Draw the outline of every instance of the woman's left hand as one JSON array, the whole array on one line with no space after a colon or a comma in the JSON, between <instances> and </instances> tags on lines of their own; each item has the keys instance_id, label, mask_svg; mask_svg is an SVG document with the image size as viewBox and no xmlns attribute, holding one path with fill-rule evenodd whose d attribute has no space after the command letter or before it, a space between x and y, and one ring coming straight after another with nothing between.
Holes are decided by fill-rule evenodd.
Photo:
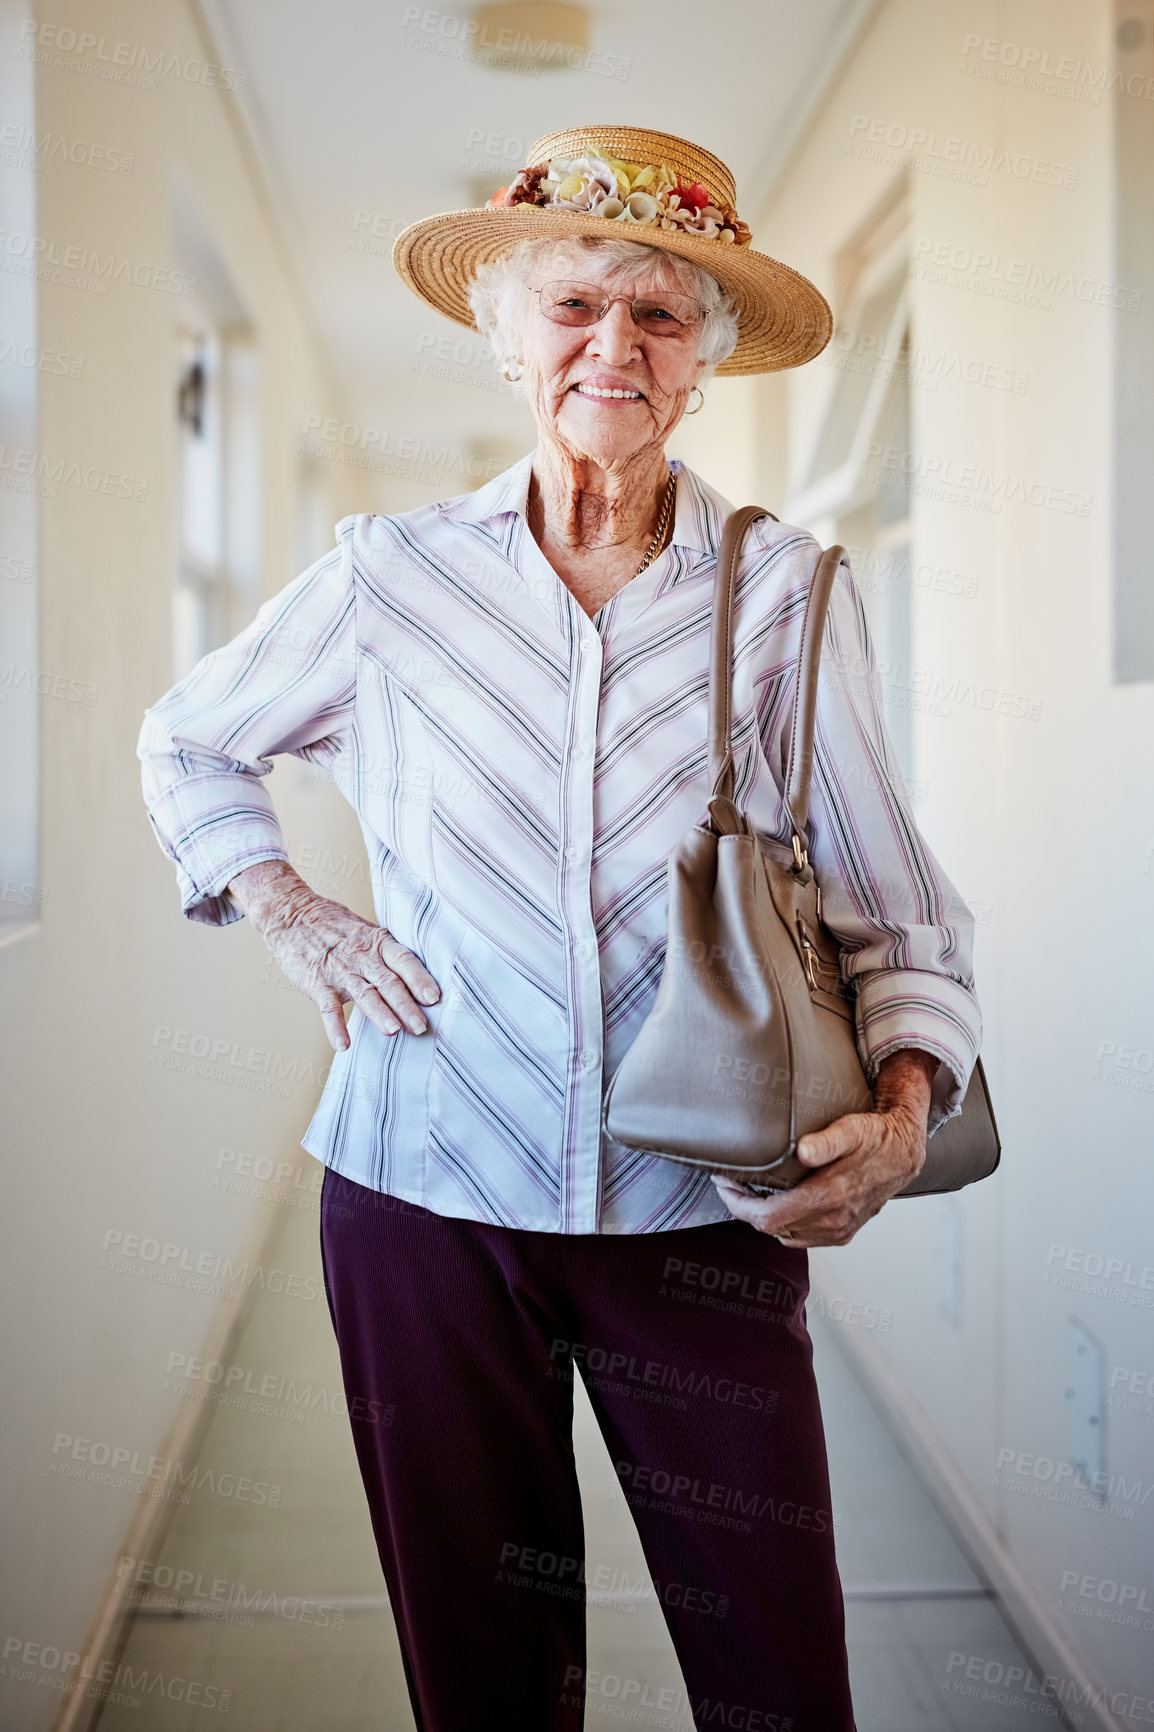
<instances>
[{"instance_id":1,"label":"woman's left hand","mask_svg":"<svg viewBox=\"0 0 1154 1732\"><path fill-rule=\"evenodd\" d=\"M798 1140L798 1158L816 1171L794 1188L761 1197L718 1175L712 1180L731 1213L763 1232L782 1238L793 1249L847 1244L870 1218L920 1171L924 1161L931 1082L940 1060L918 1048L907 1048L892 1054L879 1066L875 1089L875 1111L844 1115L820 1131L808 1133Z\"/></svg>"}]
</instances>

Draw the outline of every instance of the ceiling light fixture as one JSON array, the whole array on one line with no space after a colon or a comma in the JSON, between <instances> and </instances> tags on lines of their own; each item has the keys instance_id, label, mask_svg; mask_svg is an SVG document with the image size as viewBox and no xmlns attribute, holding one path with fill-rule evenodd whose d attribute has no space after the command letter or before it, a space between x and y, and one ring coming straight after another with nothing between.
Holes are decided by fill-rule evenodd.
<instances>
[{"instance_id":1,"label":"ceiling light fixture","mask_svg":"<svg viewBox=\"0 0 1154 1732\"><path fill-rule=\"evenodd\" d=\"M590 41L589 15L585 6L565 0L499 0L474 7L470 20L475 28L469 45L472 53L497 69L527 72L583 68Z\"/></svg>"}]
</instances>

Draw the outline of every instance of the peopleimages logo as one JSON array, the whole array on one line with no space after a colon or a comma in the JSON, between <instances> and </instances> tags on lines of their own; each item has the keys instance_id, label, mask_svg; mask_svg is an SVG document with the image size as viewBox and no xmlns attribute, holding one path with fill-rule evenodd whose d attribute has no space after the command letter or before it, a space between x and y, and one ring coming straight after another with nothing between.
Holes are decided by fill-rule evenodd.
<instances>
[{"instance_id":1,"label":"peopleimages logo","mask_svg":"<svg viewBox=\"0 0 1154 1732\"><path fill-rule=\"evenodd\" d=\"M795 1722L792 1716L761 1707L707 1697L692 1698L683 1688L659 1687L647 1680L613 1672L602 1672L572 1664L566 1667L560 1704L584 1709L586 1714L604 1713L613 1718L647 1726L670 1726L672 1714L690 1718L696 1727L726 1728L733 1732L794 1732Z\"/></svg>"},{"instance_id":2,"label":"peopleimages logo","mask_svg":"<svg viewBox=\"0 0 1154 1732\"><path fill-rule=\"evenodd\" d=\"M505 62L509 69L536 77L545 68L573 70L619 80L628 79L633 62L627 57L579 47L547 36L536 36L507 26L493 31L488 23L473 17L410 4L404 7L399 45L487 64L494 59Z\"/></svg>"},{"instance_id":3,"label":"peopleimages logo","mask_svg":"<svg viewBox=\"0 0 1154 1732\"><path fill-rule=\"evenodd\" d=\"M1154 1702L1123 1690L1113 1690L1054 1674L1037 1675L1032 1669L982 1656L953 1651L947 1659L945 1691L1026 1709L1033 1714L1058 1716L1050 1705L1059 1703L1066 1719L1078 1726L1086 1717L1075 1710L1087 1706L1146 1724L1154 1723Z\"/></svg>"},{"instance_id":4,"label":"peopleimages logo","mask_svg":"<svg viewBox=\"0 0 1154 1732\"><path fill-rule=\"evenodd\" d=\"M1110 67L1105 61L1099 65L1076 56L1059 54L1052 47L987 37L972 32L963 39L961 71L1063 96L1098 105L1104 92L1114 92L1148 100L1154 99L1154 77Z\"/></svg>"},{"instance_id":5,"label":"peopleimages logo","mask_svg":"<svg viewBox=\"0 0 1154 1732\"><path fill-rule=\"evenodd\" d=\"M255 1622L254 1613L326 1628L341 1629L345 1619L345 1609L331 1602L248 1587L241 1581L207 1577L201 1572L122 1554L117 1565L115 1590L120 1598L148 1605L149 1609L165 1608L176 1613L192 1613L252 1628Z\"/></svg>"},{"instance_id":6,"label":"peopleimages logo","mask_svg":"<svg viewBox=\"0 0 1154 1732\"><path fill-rule=\"evenodd\" d=\"M550 1552L515 1541L505 1541L502 1545L495 1581L570 1598L584 1598L587 1589L591 1594L610 1595L622 1603L659 1600L664 1605L709 1616L726 1617L730 1596L676 1581L651 1578L647 1570L632 1578L626 1569L597 1565L590 1570L586 1559ZM626 1609L620 1603L614 1610Z\"/></svg>"},{"instance_id":7,"label":"peopleimages logo","mask_svg":"<svg viewBox=\"0 0 1154 1732\"><path fill-rule=\"evenodd\" d=\"M61 1432L55 1436L49 1470L68 1478L82 1479L137 1493L161 1496L168 1488L178 1493L180 1502L188 1503L188 1490L208 1490L219 1496L274 1509L279 1506L283 1489L280 1485L193 1462L186 1465L181 1458L147 1454L129 1445L93 1440Z\"/></svg>"},{"instance_id":8,"label":"peopleimages logo","mask_svg":"<svg viewBox=\"0 0 1154 1732\"><path fill-rule=\"evenodd\" d=\"M1128 1628L1154 1632L1154 1606L1149 1601L1146 1587L1140 1584L1124 1583L1071 1569L1063 1572L1060 1581L1060 1596L1056 1609L1100 1621L1112 1622Z\"/></svg>"},{"instance_id":9,"label":"peopleimages logo","mask_svg":"<svg viewBox=\"0 0 1154 1732\"><path fill-rule=\"evenodd\" d=\"M93 1656L34 1641L18 1634L5 1637L0 1668L5 1675L18 1682L47 1684L59 1691L137 1709L143 1705L143 1696L163 1697L190 1707L228 1712L233 1692L202 1680L196 1680L110 1660L98 1661Z\"/></svg>"},{"instance_id":10,"label":"peopleimages logo","mask_svg":"<svg viewBox=\"0 0 1154 1732\"><path fill-rule=\"evenodd\" d=\"M1060 486L1025 478L1010 471L992 470L980 463L962 463L951 456L871 442L867 449L868 458L880 460L882 470L893 472L910 482L910 491L929 491L916 485L919 480L933 486L958 490L960 503L969 495L975 503L983 499L983 509L999 512L1004 501L1019 501L1041 508L1053 509L1083 517L1089 516L1094 496ZM887 485L886 476L879 474L875 479Z\"/></svg>"},{"instance_id":11,"label":"peopleimages logo","mask_svg":"<svg viewBox=\"0 0 1154 1732\"><path fill-rule=\"evenodd\" d=\"M1154 1415L1154 1372L1115 1365L1111 1371L1106 1405L1123 1411L1150 1416ZM1123 1393L1116 1393L1120 1385L1124 1386Z\"/></svg>"},{"instance_id":12,"label":"peopleimages logo","mask_svg":"<svg viewBox=\"0 0 1154 1732\"><path fill-rule=\"evenodd\" d=\"M185 59L173 51L121 40L113 42L105 36L77 30L66 25L26 18L21 25L16 53L19 57L150 90L157 89L156 77L176 76L180 81L241 92L245 91L248 73L192 58Z\"/></svg>"},{"instance_id":13,"label":"peopleimages logo","mask_svg":"<svg viewBox=\"0 0 1154 1732\"><path fill-rule=\"evenodd\" d=\"M148 1235L109 1229L103 1234L100 1265L118 1273L138 1273L143 1271L166 1284L198 1290L197 1280L216 1281L237 1292L251 1286L273 1293L312 1302L320 1299L322 1288L314 1275L289 1271L275 1265L254 1264L245 1259L236 1262L231 1256L167 1241Z\"/></svg>"},{"instance_id":14,"label":"peopleimages logo","mask_svg":"<svg viewBox=\"0 0 1154 1732\"><path fill-rule=\"evenodd\" d=\"M0 229L0 255L5 270L55 281L64 279L49 275L49 266L56 272L75 273L83 280L74 286L92 287L102 295L110 282L121 282L187 298L196 297L199 279L195 276L124 255L100 252L97 248L69 242L59 242L53 237Z\"/></svg>"},{"instance_id":15,"label":"peopleimages logo","mask_svg":"<svg viewBox=\"0 0 1154 1732\"><path fill-rule=\"evenodd\" d=\"M162 1389L170 1389L170 1378L177 1378L176 1393L218 1399L220 1405L236 1406L262 1416L303 1421L304 1413L317 1411L374 1424L392 1425L396 1405L356 1395L349 1399L343 1389L329 1390L324 1386L298 1382L290 1375L280 1375L218 1360L209 1361L174 1350L168 1356Z\"/></svg>"},{"instance_id":16,"label":"peopleimages logo","mask_svg":"<svg viewBox=\"0 0 1154 1732\"><path fill-rule=\"evenodd\" d=\"M32 128L13 122L0 124L0 161L9 166L30 167L39 172L47 161L58 159L106 172L130 174L135 166L135 155L113 147L80 139L72 139L48 132L38 135Z\"/></svg>"},{"instance_id":17,"label":"peopleimages logo","mask_svg":"<svg viewBox=\"0 0 1154 1732\"><path fill-rule=\"evenodd\" d=\"M854 114L850 127L850 141L845 148L852 154L862 154L875 147L883 159L896 161L927 171L963 178L969 170L976 184L985 186L987 174L1003 173L1017 179L1073 190L1077 186L1078 168L1021 153L979 144L959 136L940 135L936 130Z\"/></svg>"},{"instance_id":18,"label":"peopleimages logo","mask_svg":"<svg viewBox=\"0 0 1154 1732\"><path fill-rule=\"evenodd\" d=\"M914 240L909 275L932 282L943 281L987 295L1049 308L1055 299L1065 297L1082 303L1132 312L1140 310L1143 290L1081 274L1065 266L1038 263L951 241L922 236ZM953 280L944 276L946 270L956 273Z\"/></svg>"},{"instance_id":19,"label":"peopleimages logo","mask_svg":"<svg viewBox=\"0 0 1154 1732\"><path fill-rule=\"evenodd\" d=\"M1097 1283L1095 1290L1102 1296L1116 1296L1113 1289L1129 1290L1132 1302L1147 1306L1154 1305L1154 1297L1147 1299L1146 1294L1154 1294L1154 1264L1136 1264L1133 1259L1078 1247L1070 1247L1052 1242L1048 1248L1043 1283L1058 1286L1076 1286L1079 1279L1087 1278Z\"/></svg>"},{"instance_id":20,"label":"peopleimages logo","mask_svg":"<svg viewBox=\"0 0 1154 1732\"><path fill-rule=\"evenodd\" d=\"M614 1465L627 1502L632 1505L665 1513L691 1514L701 1522L752 1533L751 1518L820 1534L833 1531L833 1512L789 1499L775 1500L772 1496L716 1482L706 1485L696 1476L619 1460Z\"/></svg>"},{"instance_id":21,"label":"peopleimages logo","mask_svg":"<svg viewBox=\"0 0 1154 1732\"><path fill-rule=\"evenodd\" d=\"M1140 1479L1128 1480L1122 1475L1096 1471L1086 1475L1078 1464L1003 1446L998 1452L993 1483L996 1488L1017 1492L1078 1508L1095 1510L1133 1521L1135 1509L1145 1506L1154 1493L1154 1482L1144 1482Z\"/></svg>"},{"instance_id":22,"label":"peopleimages logo","mask_svg":"<svg viewBox=\"0 0 1154 1732\"><path fill-rule=\"evenodd\" d=\"M555 1338L551 1345L547 1375L572 1375L572 1365L577 1365L596 1388L607 1386L654 1400L663 1392L687 1398L701 1398L769 1414L775 1413L780 1393L727 1377L718 1377L705 1370L673 1366L654 1359L641 1359L620 1350ZM683 1400L676 1404L685 1410L688 1402Z\"/></svg>"},{"instance_id":23,"label":"peopleimages logo","mask_svg":"<svg viewBox=\"0 0 1154 1732\"><path fill-rule=\"evenodd\" d=\"M327 1081L332 1062L318 1071L311 1060L287 1059L272 1050L242 1048L239 1042L157 1024L147 1064L158 1068L286 1098L297 1083L318 1087Z\"/></svg>"}]
</instances>

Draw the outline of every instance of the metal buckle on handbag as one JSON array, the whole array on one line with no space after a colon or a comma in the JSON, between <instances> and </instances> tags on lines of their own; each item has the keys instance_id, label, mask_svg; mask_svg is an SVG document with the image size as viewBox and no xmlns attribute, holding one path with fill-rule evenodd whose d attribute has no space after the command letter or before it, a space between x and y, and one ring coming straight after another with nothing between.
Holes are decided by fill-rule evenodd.
<instances>
[{"instance_id":1,"label":"metal buckle on handbag","mask_svg":"<svg viewBox=\"0 0 1154 1732\"><path fill-rule=\"evenodd\" d=\"M811 990L816 990L819 984L816 977L817 957L817 952L806 931L804 924L799 915L798 923L803 959L803 964Z\"/></svg>"},{"instance_id":2,"label":"metal buckle on handbag","mask_svg":"<svg viewBox=\"0 0 1154 1732\"><path fill-rule=\"evenodd\" d=\"M827 1009L834 1010L852 1020L852 1007L857 990L843 979L840 964L827 960L799 910L795 917L802 967L811 997Z\"/></svg>"}]
</instances>

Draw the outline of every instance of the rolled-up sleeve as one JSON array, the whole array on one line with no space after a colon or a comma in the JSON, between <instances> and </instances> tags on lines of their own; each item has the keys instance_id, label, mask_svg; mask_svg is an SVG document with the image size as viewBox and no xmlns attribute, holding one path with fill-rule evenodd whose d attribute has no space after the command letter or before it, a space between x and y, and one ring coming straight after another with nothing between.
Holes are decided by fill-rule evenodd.
<instances>
[{"instance_id":1,"label":"rolled-up sleeve","mask_svg":"<svg viewBox=\"0 0 1154 1732\"><path fill-rule=\"evenodd\" d=\"M874 650L860 594L844 563L835 580L826 623L819 681L809 831L810 857L822 888L823 916L841 945L843 974L856 988L856 1025L859 1049L871 1084L883 1059L900 1048L919 1047L941 1060L933 1080L929 1132L958 1112L981 1042L981 1019L972 970L974 916L920 833L884 721L884 702Z\"/></svg>"},{"instance_id":2,"label":"rolled-up sleeve","mask_svg":"<svg viewBox=\"0 0 1154 1732\"><path fill-rule=\"evenodd\" d=\"M183 913L191 920L221 926L243 917L222 892L239 871L262 860L289 857L264 777L278 752L326 763L339 754L352 719L356 695L356 613L353 572L353 516L336 525L337 546L260 607L252 623L229 643L207 655L146 713L137 748L150 823L164 853L175 863Z\"/></svg>"}]
</instances>

